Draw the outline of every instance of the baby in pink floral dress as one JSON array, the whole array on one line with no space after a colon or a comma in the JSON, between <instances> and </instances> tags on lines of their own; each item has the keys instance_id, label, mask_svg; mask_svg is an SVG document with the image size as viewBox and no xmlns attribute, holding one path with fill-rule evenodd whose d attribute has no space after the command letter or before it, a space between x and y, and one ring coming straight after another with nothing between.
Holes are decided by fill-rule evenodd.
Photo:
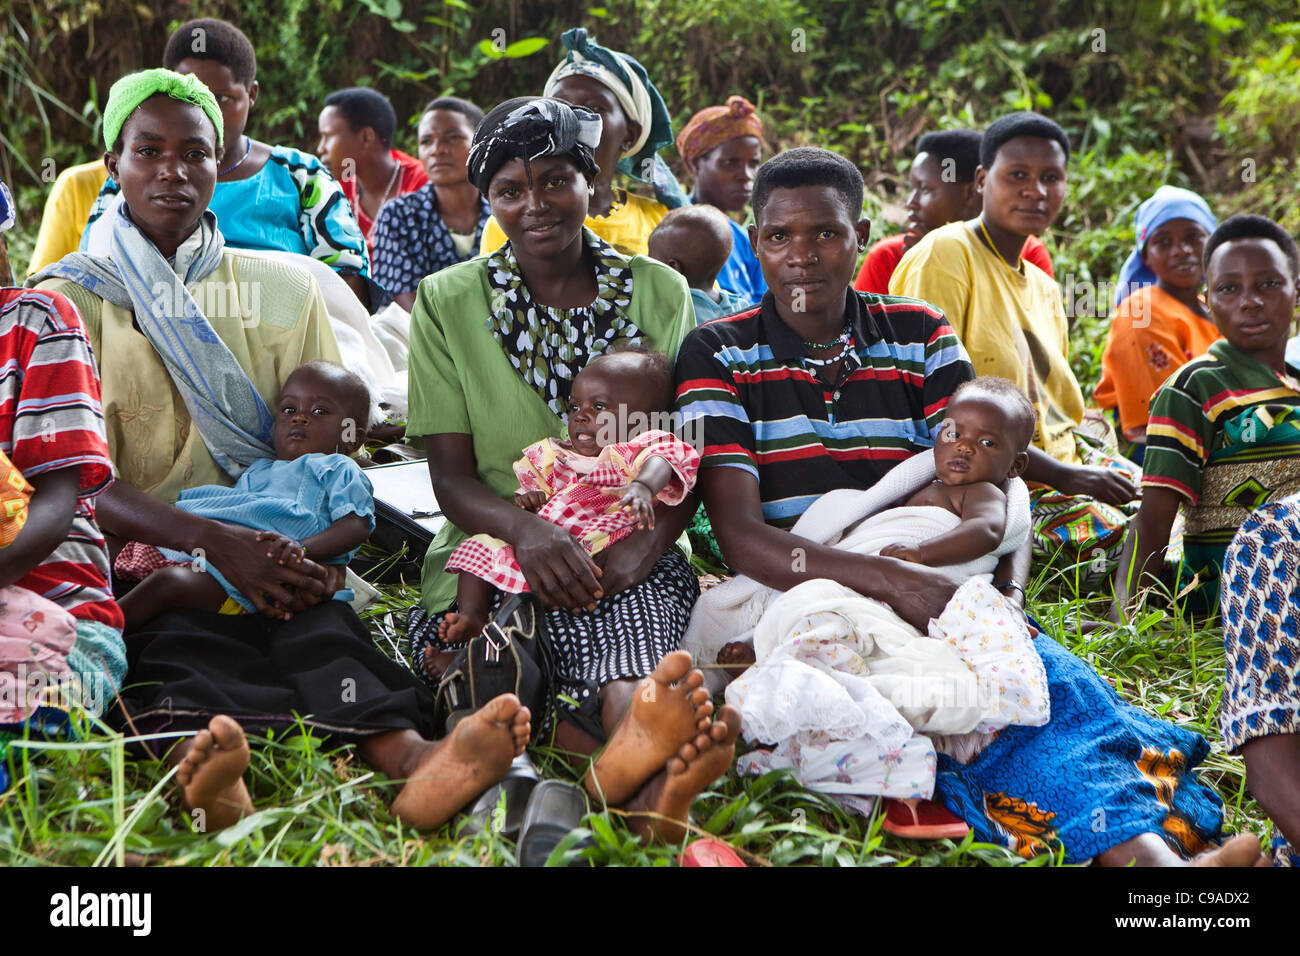
<instances>
[{"instance_id":1,"label":"baby in pink floral dress","mask_svg":"<svg viewBox=\"0 0 1300 956\"><path fill-rule=\"evenodd\" d=\"M569 404L567 440L547 438L528 446L513 467L521 485L515 494L515 504L570 532L589 554L595 554L640 528L654 528L654 501L678 505L694 486L700 460L698 450L668 431L645 428L666 414L671 401L671 371L665 355L628 349L606 354L588 364L573 380ZM450 554L445 570L459 573L456 611L445 614L438 633L444 643L462 643L480 632L487 621L495 590L522 594L530 591L511 544L481 533L465 540Z\"/></svg>"}]
</instances>

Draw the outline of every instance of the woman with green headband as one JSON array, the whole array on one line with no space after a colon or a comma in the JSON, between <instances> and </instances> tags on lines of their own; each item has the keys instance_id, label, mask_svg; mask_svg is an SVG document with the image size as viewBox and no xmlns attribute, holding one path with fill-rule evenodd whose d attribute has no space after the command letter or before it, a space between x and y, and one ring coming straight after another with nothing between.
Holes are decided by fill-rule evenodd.
<instances>
[{"instance_id":1,"label":"woman with green headband","mask_svg":"<svg viewBox=\"0 0 1300 956\"><path fill-rule=\"evenodd\" d=\"M499 697L437 744L431 697L411 674L379 653L349 606L328 599L341 583L337 572L308 560L283 567L255 531L201 518L171 505L183 488L214 483L229 485L252 461L269 455L270 410L286 377L306 360L340 360L315 279L301 268L225 247L208 208L221 151L221 120L215 98L196 77L152 69L119 79L110 92L104 123L108 170L122 190L108 258L74 253L34 278L41 288L65 294L80 309L101 370L108 446L120 478L98 501L98 519L110 535L192 553L197 565L211 563L262 612L293 613L290 621L178 611L162 615L127 637L130 689L122 695L122 712L138 732L195 731L170 753L188 808L204 810L207 830L220 829L253 811L242 777L250 756L242 725L282 730L304 723L341 742L355 741L362 758L393 779L406 780L392 808L410 826L435 827L504 773L529 736L528 711L512 696ZM339 694L349 680L356 693Z\"/></svg>"}]
</instances>

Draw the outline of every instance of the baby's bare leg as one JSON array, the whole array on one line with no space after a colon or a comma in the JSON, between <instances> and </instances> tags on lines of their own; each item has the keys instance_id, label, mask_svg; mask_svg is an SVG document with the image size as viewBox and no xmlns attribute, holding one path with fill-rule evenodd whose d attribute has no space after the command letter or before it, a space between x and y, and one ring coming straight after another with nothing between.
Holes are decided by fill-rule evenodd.
<instances>
[{"instance_id":1,"label":"baby's bare leg","mask_svg":"<svg viewBox=\"0 0 1300 956\"><path fill-rule=\"evenodd\" d=\"M219 610L227 597L226 591L209 573L196 571L190 564L160 568L151 574L118 602L124 612L126 632L134 631L162 613L175 610Z\"/></svg>"}]
</instances>

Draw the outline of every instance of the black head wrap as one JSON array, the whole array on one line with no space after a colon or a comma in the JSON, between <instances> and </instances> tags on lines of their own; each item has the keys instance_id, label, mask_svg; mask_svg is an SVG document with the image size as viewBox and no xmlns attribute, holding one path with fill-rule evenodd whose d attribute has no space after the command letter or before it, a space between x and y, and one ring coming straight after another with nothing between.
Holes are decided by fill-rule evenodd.
<instances>
[{"instance_id":1,"label":"black head wrap","mask_svg":"<svg viewBox=\"0 0 1300 956\"><path fill-rule=\"evenodd\" d=\"M470 182L486 197L491 180L502 166L511 159L523 159L530 187L531 183L531 161L547 156L568 156L590 181L599 170L594 158L594 151L600 141L601 119L596 113L581 107L575 107L554 98L522 97L504 102L491 110L477 126L467 162Z\"/></svg>"}]
</instances>

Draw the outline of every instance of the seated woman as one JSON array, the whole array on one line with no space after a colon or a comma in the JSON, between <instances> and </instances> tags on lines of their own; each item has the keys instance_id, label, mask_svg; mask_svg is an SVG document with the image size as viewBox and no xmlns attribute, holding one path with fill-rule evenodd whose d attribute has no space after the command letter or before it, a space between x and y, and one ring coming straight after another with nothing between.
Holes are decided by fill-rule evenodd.
<instances>
[{"instance_id":1,"label":"seated woman","mask_svg":"<svg viewBox=\"0 0 1300 956\"><path fill-rule=\"evenodd\" d=\"M696 113L681 130L676 139L677 150L695 182L691 196L692 203L711 205L725 213L732 232L731 253L717 277L717 284L723 290L739 297L743 304L757 304L768 289L750 242L748 230L729 217L744 211L751 197L754 176L761 161L762 124L752 103L740 96L731 96L725 106L708 107Z\"/></svg>"},{"instance_id":2,"label":"seated woman","mask_svg":"<svg viewBox=\"0 0 1300 956\"><path fill-rule=\"evenodd\" d=\"M1065 193L1070 141L1058 125L1034 113L1015 113L996 120L984 133L975 184L983 199L981 216L968 222L953 222L929 233L903 257L890 282L890 293L929 301L942 310L970 354L976 374L1006 377L1024 390L1039 411L1039 424L1024 477L1033 486L1035 554L1046 560L1089 561L1087 579L1100 581L1108 569L1098 556L1113 556L1121 546L1128 513L1120 508L1135 497L1138 469L1103 442L1083 434L1084 400L1067 358L1068 328L1059 288L1042 270L1021 258L1027 236L1046 231L1059 212Z\"/></svg>"},{"instance_id":3,"label":"seated woman","mask_svg":"<svg viewBox=\"0 0 1300 956\"><path fill-rule=\"evenodd\" d=\"M927 133L917 143L917 153L910 167L907 229L903 232L878 241L870 248L854 282L854 289L887 295L891 277L906 252L928 233L951 222L969 220L981 215L982 197L975 187L974 178L979 163L981 135L978 131L958 128ZM1050 277L1055 274L1045 244L1036 235L1028 235L1021 250L1021 258L1037 266Z\"/></svg>"},{"instance_id":4,"label":"seated woman","mask_svg":"<svg viewBox=\"0 0 1300 956\"><path fill-rule=\"evenodd\" d=\"M1211 580L1219 574L1226 547L1251 511L1263 504L1300 491L1300 370L1285 364L1284 355L1296 309L1300 257L1291 235L1264 217L1238 215L1220 225L1204 246L1209 308L1223 339L1211 345L1207 354L1184 365L1152 397L1141 506L1127 536L1115 590L1117 611L1129 608L1140 588L1161 578L1170 531L1181 506L1186 519L1180 577L1207 571Z\"/></svg>"},{"instance_id":5,"label":"seated woman","mask_svg":"<svg viewBox=\"0 0 1300 956\"><path fill-rule=\"evenodd\" d=\"M62 712L78 704L93 716L100 716L120 690L126 670L126 656L121 637L122 616L109 587L109 556L95 517L95 501L114 480L104 433L99 388L92 351L76 311L66 298L50 292L0 288L0 363L7 371L0 380L0 457L8 459L4 483L4 543L0 550L0 792L8 787L4 745L7 732L23 733L24 722L37 729L62 724Z\"/></svg>"},{"instance_id":6,"label":"seated woman","mask_svg":"<svg viewBox=\"0 0 1300 956\"><path fill-rule=\"evenodd\" d=\"M601 140L595 151L596 166L586 226L623 256L647 255L649 234L669 209L682 205L687 201L672 173L658 156L658 151L672 142L671 122L665 103L639 62L627 54L606 49L588 39L585 28L573 28L561 35L567 54L547 80L542 94L594 111L602 120ZM484 230L480 251L485 254L497 250L507 238L500 223L491 219ZM653 185L657 201L649 200L613 185L620 172L634 180Z\"/></svg>"},{"instance_id":7,"label":"seated woman","mask_svg":"<svg viewBox=\"0 0 1300 956\"><path fill-rule=\"evenodd\" d=\"M311 273L255 255L226 249L208 206L216 179L223 123L215 98L195 76L151 69L119 79L110 90L103 127L109 173L121 185L124 201L114 214L110 258L73 254L35 279L81 305L91 341L101 360L109 447L120 478L98 501L103 528L121 538L186 552L214 567L261 612L289 609L291 621L187 611L161 615L126 641L131 674L118 719L144 734L167 731L191 734L170 752L188 809L203 810L207 830L228 826L253 809L242 778L250 757L243 727L285 729L306 725L342 742L356 742L361 757L402 786L392 809L411 827L435 827L503 774L530 736L529 713L512 694L500 696L437 743L432 701L409 671L380 654L348 605L328 599L338 588L344 573L308 559L284 564L255 530L192 515L171 505L183 489L202 484L229 484L256 460L271 456L269 408L291 370L312 359L339 360Z\"/></svg>"},{"instance_id":8,"label":"seated woman","mask_svg":"<svg viewBox=\"0 0 1300 956\"><path fill-rule=\"evenodd\" d=\"M704 427L700 489L729 564L761 585L784 592L807 580L824 578L887 604L919 630L940 613L959 583L944 571L880 556L850 554L786 532L817 497L836 488L869 489L903 458L933 446L954 388L973 375L964 351L940 312L926 304L854 292L848 287L870 224L861 218L863 180L852 163L822 150L797 148L772 158L759 171L753 197L760 260L772 294L761 309L701 326L688 335L677 358L678 404L686 423ZM1060 841L1068 861L1176 866L1218 837L1222 804L1192 771L1209 750L1202 737L1151 718L1120 701L1104 681L1051 638L1034 641L1048 676L1051 719L1041 727L1009 726L968 764L940 756L937 791L949 809L963 817L979 840L1001 843L1029 857ZM1024 548L1001 560L993 578L1014 605L1020 605L1029 556ZM1245 834L1197 862L1253 864L1260 859L1258 839ZM749 355L765 355L762 376L755 376ZM869 362L873 375L854 374Z\"/></svg>"},{"instance_id":9,"label":"seated woman","mask_svg":"<svg viewBox=\"0 0 1300 956\"><path fill-rule=\"evenodd\" d=\"M413 307L416 289L421 278L477 255L484 227L490 215L487 203L469 181L466 162L475 127L483 118L483 111L470 102L454 97L442 97L429 102L420 118L418 128L418 154L430 181L414 192L394 197L379 211L375 226L373 274L376 282L385 292L376 306L395 300L408 313Z\"/></svg>"},{"instance_id":10,"label":"seated woman","mask_svg":"<svg viewBox=\"0 0 1300 956\"><path fill-rule=\"evenodd\" d=\"M1279 830L1273 846L1274 865L1300 867L1300 735L1300 634L1294 626L1295 607L1300 606L1300 497L1294 496L1265 505L1247 518L1227 550L1222 579L1222 604L1227 667L1219 721L1227 752L1241 754L1245 761L1247 786Z\"/></svg>"},{"instance_id":11,"label":"seated woman","mask_svg":"<svg viewBox=\"0 0 1300 956\"><path fill-rule=\"evenodd\" d=\"M1135 462L1142 462L1151 397L1170 375L1192 358L1202 355L1221 336L1200 297L1203 279L1202 259L1205 241L1218 225L1203 198L1190 191L1163 185L1137 209L1135 219L1136 247L1121 268L1116 294L1116 304L1102 359L1102 376L1094 394L1098 406L1115 417L1123 438L1134 446L1127 455Z\"/></svg>"},{"instance_id":12,"label":"seated woman","mask_svg":"<svg viewBox=\"0 0 1300 956\"><path fill-rule=\"evenodd\" d=\"M425 555L420 606L410 614L410 637L419 674L433 654L450 649L438 637L441 618L453 605L458 578L443 571L450 553L469 534L487 534L510 545L529 590L548 608L544 618L557 656L557 688L572 703L562 702L554 741L568 751L588 756L610 739L587 779L588 791L610 804L660 814L636 825L676 841L693 798L730 766L738 718L727 710L714 722L700 672L691 672L689 655L675 652L700 589L686 559L672 547L696 506L693 497L674 507L656 505L653 527L636 531L591 558L568 530L514 504L516 458L533 442L563 434L562 414L569 410L575 377L591 358L618 344L643 344L672 357L693 321L685 282L670 268L643 256L626 258L585 227L597 146L601 141L599 116L551 98L518 98L493 108L478 127L469 160L471 182L484 194L509 241L493 254L445 269L421 282L412 316L409 437L423 437L434 491L449 520ZM676 753L684 762L670 774L664 764ZM628 437L629 418L619 419L619 441Z\"/></svg>"},{"instance_id":13,"label":"seated woman","mask_svg":"<svg viewBox=\"0 0 1300 956\"><path fill-rule=\"evenodd\" d=\"M358 224L338 184L317 157L290 147L269 145L246 136L246 124L259 95L254 49L246 36L235 26L223 20L203 19L184 23L169 38L163 54L163 67L198 78L217 96L222 115L224 151L211 206L227 245L240 248L299 253L327 263L353 290L364 304L369 302L369 256ZM106 256L113 227L110 218L99 225L122 191L111 174L92 210L79 248Z\"/></svg>"}]
</instances>

